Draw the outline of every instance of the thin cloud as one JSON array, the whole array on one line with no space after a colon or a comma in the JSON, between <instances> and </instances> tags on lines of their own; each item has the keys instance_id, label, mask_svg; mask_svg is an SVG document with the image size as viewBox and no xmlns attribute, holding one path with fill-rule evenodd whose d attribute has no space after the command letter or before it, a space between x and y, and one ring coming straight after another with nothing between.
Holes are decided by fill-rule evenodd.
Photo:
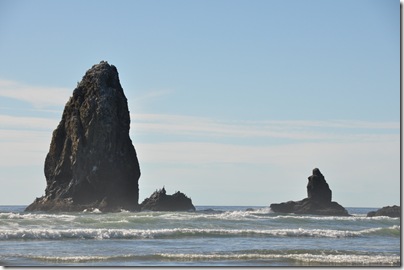
<instances>
[{"instance_id":1,"label":"thin cloud","mask_svg":"<svg viewBox=\"0 0 404 270\"><path fill-rule=\"evenodd\" d=\"M49 87L33 86L29 85L19 82L8 80L0 80L0 96L14 99L30 103L36 108L45 108L51 106L62 106L66 103L68 99L71 94L71 90L66 88L58 87Z\"/></svg>"},{"instance_id":2,"label":"thin cloud","mask_svg":"<svg viewBox=\"0 0 404 270\"><path fill-rule=\"evenodd\" d=\"M58 121L59 120L47 118L33 117L26 117L16 116L4 115L0 115L0 129L23 129L46 130L52 130L57 127Z\"/></svg>"},{"instance_id":3,"label":"thin cloud","mask_svg":"<svg viewBox=\"0 0 404 270\"><path fill-rule=\"evenodd\" d=\"M162 97L170 94L174 91L170 89L150 89L152 90L147 90L142 93L137 95L128 101L129 103L129 107L136 108L137 112L146 110L146 108L150 107L152 103ZM141 92L139 89L137 92Z\"/></svg>"},{"instance_id":4,"label":"thin cloud","mask_svg":"<svg viewBox=\"0 0 404 270\"><path fill-rule=\"evenodd\" d=\"M322 160L328 160L339 164L349 162L362 162L369 165L374 163L370 160L378 160L378 162L386 162L390 159L398 158L399 152L396 146L399 141L398 134L395 141L372 143L368 142L346 143L308 143L290 144L266 146L247 146L231 144L200 142L181 142L159 143L140 143L135 146L139 157L145 162L152 162L174 164L233 163L260 164L295 167L305 163L311 164L315 164Z\"/></svg>"},{"instance_id":5,"label":"thin cloud","mask_svg":"<svg viewBox=\"0 0 404 270\"><path fill-rule=\"evenodd\" d=\"M141 114L132 114L132 131L137 132L178 135L213 137L257 138L276 138L294 140L320 140L335 141L342 140L346 141L361 140L390 140L391 136L399 133L399 123L393 122L340 121L342 120L322 121L222 121L218 121L208 118L177 115Z\"/></svg>"},{"instance_id":6,"label":"thin cloud","mask_svg":"<svg viewBox=\"0 0 404 270\"><path fill-rule=\"evenodd\" d=\"M173 92L172 90L168 89L160 89L158 90L152 90L148 91L144 94L140 96L134 98L134 100L135 102L148 100L157 98L163 96L167 95Z\"/></svg>"},{"instance_id":7,"label":"thin cloud","mask_svg":"<svg viewBox=\"0 0 404 270\"><path fill-rule=\"evenodd\" d=\"M21 166L34 165L42 166L47 152L49 149L51 134L46 131L22 130L0 130L0 167L14 166L21 167Z\"/></svg>"}]
</instances>

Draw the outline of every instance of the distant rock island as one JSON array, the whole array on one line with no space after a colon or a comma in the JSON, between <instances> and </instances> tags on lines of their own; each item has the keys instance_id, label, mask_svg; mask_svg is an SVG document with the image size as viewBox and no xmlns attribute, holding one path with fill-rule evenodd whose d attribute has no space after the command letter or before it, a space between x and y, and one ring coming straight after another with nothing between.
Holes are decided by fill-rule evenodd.
<instances>
[{"instance_id":1,"label":"distant rock island","mask_svg":"<svg viewBox=\"0 0 404 270\"><path fill-rule=\"evenodd\" d=\"M386 206L376 211L372 211L367 214L367 217L386 216L391 217L397 217L401 218L401 207L399 206L394 205L392 206Z\"/></svg>"},{"instance_id":2,"label":"distant rock island","mask_svg":"<svg viewBox=\"0 0 404 270\"><path fill-rule=\"evenodd\" d=\"M141 174L136 152L129 135L130 119L127 101L120 83L116 67L102 61L88 70L76 88L65 106L61 121L53 133L49 151L46 157L44 169L47 184L44 196L35 200L32 204L27 207L25 211L81 211L88 208L97 208L103 211L113 211L118 209L139 210L138 200L139 196L138 180Z\"/></svg>"},{"instance_id":3,"label":"distant rock island","mask_svg":"<svg viewBox=\"0 0 404 270\"><path fill-rule=\"evenodd\" d=\"M150 197L145 199L141 204L141 211L147 210L152 211L195 211L195 208L193 204L191 199L184 194L180 192L176 192L175 194L171 195L167 195L164 186L163 188L154 192Z\"/></svg>"},{"instance_id":4,"label":"distant rock island","mask_svg":"<svg viewBox=\"0 0 404 270\"><path fill-rule=\"evenodd\" d=\"M271 204L270 207L274 212L284 213L307 214L322 215L345 216L349 216L348 211L343 207L336 202L332 202L332 192L329 186L324 177L318 168L315 168L312 175L308 177L307 191L308 197L300 201L290 201L282 203L276 204Z\"/></svg>"}]
</instances>

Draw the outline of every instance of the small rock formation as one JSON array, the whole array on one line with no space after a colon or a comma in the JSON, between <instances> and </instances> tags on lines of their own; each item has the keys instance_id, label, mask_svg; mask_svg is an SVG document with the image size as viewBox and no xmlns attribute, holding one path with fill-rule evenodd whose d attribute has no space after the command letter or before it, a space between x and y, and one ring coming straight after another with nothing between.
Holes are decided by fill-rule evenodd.
<instances>
[{"instance_id":1,"label":"small rock formation","mask_svg":"<svg viewBox=\"0 0 404 270\"><path fill-rule=\"evenodd\" d=\"M163 188L154 192L150 197L145 199L141 204L141 210L158 211L195 211L195 207L192 203L192 200L185 195L179 191L172 195L167 195L164 186Z\"/></svg>"},{"instance_id":2,"label":"small rock formation","mask_svg":"<svg viewBox=\"0 0 404 270\"><path fill-rule=\"evenodd\" d=\"M318 168L314 168L313 171L313 175L308 177L308 181L307 190L308 197L300 201L290 201L278 204L271 204L270 207L274 212L286 213L305 214L326 215L345 216L349 216L347 210L336 202L332 202L332 193L326 181Z\"/></svg>"},{"instance_id":3,"label":"small rock formation","mask_svg":"<svg viewBox=\"0 0 404 270\"><path fill-rule=\"evenodd\" d=\"M367 217L383 216L394 217L401 217L401 207L399 206L394 205L392 206L386 206L376 211L372 211L367 214Z\"/></svg>"},{"instance_id":4,"label":"small rock formation","mask_svg":"<svg viewBox=\"0 0 404 270\"><path fill-rule=\"evenodd\" d=\"M88 208L97 208L103 211L116 211L120 209L139 210L138 199L139 194L138 181L140 174L140 170L136 152L129 135L130 119L127 101L120 83L116 67L102 61L88 70L82 80L77 86L69 100L65 106L61 121L53 133L49 151L46 157L44 169L47 184L44 196L35 200L32 204L27 207L25 211L81 211Z\"/></svg>"}]
</instances>

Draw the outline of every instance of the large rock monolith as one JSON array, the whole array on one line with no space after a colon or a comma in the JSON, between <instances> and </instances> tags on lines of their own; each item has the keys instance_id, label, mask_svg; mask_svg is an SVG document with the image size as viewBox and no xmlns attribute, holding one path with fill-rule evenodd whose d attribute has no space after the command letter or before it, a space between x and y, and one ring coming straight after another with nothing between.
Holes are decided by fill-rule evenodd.
<instances>
[{"instance_id":1,"label":"large rock monolith","mask_svg":"<svg viewBox=\"0 0 404 270\"><path fill-rule=\"evenodd\" d=\"M332 202L332 192L329 186L324 177L318 168L315 168L312 175L308 177L307 192L308 197L300 201L290 201L282 203L276 204L271 204L270 207L274 212L284 213L307 214L324 215L345 216L349 215L347 210L336 202Z\"/></svg>"},{"instance_id":2,"label":"large rock monolith","mask_svg":"<svg viewBox=\"0 0 404 270\"><path fill-rule=\"evenodd\" d=\"M129 135L130 119L127 101L120 83L116 67L103 61L89 69L76 88L65 106L61 121L53 133L49 151L46 157L44 169L46 184L45 195L37 199L25 209L29 211L81 211L87 208L97 208L103 211L116 211L120 209L139 210L138 199L139 195L138 180L140 176L140 170L136 152Z\"/></svg>"}]
</instances>

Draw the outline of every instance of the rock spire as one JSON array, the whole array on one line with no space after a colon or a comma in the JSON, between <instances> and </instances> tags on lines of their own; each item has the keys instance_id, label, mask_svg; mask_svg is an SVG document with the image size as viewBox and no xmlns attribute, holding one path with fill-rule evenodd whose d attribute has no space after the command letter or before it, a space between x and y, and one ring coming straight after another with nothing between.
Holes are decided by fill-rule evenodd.
<instances>
[{"instance_id":1,"label":"rock spire","mask_svg":"<svg viewBox=\"0 0 404 270\"><path fill-rule=\"evenodd\" d=\"M35 200L26 210L31 211L80 211L87 208L98 208L105 211L112 211L122 208L130 210L139 210L138 200L139 198L138 180L140 176L140 170L136 152L129 135L130 119L127 101L120 83L117 68L104 61L102 61L88 70L76 88L65 106L61 121L53 133L49 151L46 157L44 169L47 184L44 196Z\"/></svg>"}]
</instances>

